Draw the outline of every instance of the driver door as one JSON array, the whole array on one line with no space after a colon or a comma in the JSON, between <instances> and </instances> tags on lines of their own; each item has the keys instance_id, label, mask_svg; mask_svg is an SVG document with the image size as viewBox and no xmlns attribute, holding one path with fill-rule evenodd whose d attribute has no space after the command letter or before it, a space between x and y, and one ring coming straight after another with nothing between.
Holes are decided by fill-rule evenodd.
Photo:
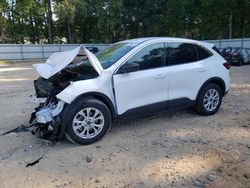
<instances>
[{"instance_id":1,"label":"driver door","mask_svg":"<svg viewBox=\"0 0 250 188\"><path fill-rule=\"evenodd\" d=\"M155 111L158 107L162 109L166 109L167 107L166 102L168 99L169 71L169 67L165 66L167 57L165 45L164 43L156 43L145 47L138 52L124 64L135 63L139 64L139 70L133 72L125 73L120 73L119 69L113 76L114 89L114 93L117 107L118 115L141 109L147 109Z\"/></svg>"}]
</instances>

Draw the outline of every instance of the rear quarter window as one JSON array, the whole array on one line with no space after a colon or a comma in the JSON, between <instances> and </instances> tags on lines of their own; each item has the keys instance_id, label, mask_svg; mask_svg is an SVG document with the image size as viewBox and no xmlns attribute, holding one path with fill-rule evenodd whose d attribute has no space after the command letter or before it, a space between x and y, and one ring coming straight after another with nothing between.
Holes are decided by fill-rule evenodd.
<instances>
[{"instance_id":1,"label":"rear quarter window","mask_svg":"<svg viewBox=\"0 0 250 188\"><path fill-rule=\"evenodd\" d=\"M219 55L223 56L223 55L220 51L215 45L212 49L218 53ZM226 49L222 49L225 50L226 53Z\"/></svg>"},{"instance_id":2,"label":"rear quarter window","mask_svg":"<svg viewBox=\"0 0 250 188\"><path fill-rule=\"evenodd\" d=\"M194 45L197 52L198 58L198 60L202 60L207 58L213 55L212 54L212 53L208 51L208 50L200 46L196 45Z\"/></svg>"}]
</instances>

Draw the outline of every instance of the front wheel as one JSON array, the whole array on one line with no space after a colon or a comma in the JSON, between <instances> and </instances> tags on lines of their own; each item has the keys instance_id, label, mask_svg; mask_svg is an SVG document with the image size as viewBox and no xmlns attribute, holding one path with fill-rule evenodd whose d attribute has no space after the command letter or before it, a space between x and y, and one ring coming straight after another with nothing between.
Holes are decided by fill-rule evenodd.
<instances>
[{"instance_id":1,"label":"front wheel","mask_svg":"<svg viewBox=\"0 0 250 188\"><path fill-rule=\"evenodd\" d=\"M220 88L217 84L211 83L204 87L199 96L198 99L196 107L197 111L201 114L206 115L212 115L216 113L220 107L222 100L222 92Z\"/></svg>"},{"instance_id":2,"label":"front wheel","mask_svg":"<svg viewBox=\"0 0 250 188\"><path fill-rule=\"evenodd\" d=\"M74 102L69 105L65 111L64 116L63 114L62 124L65 124L66 128L66 136L68 140L74 143L86 145L93 143L99 140L106 134L109 129L111 122L111 116L110 112L108 108L104 103L99 100L95 99L82 99L82 100Z\"/></svg>"}]
</instances>

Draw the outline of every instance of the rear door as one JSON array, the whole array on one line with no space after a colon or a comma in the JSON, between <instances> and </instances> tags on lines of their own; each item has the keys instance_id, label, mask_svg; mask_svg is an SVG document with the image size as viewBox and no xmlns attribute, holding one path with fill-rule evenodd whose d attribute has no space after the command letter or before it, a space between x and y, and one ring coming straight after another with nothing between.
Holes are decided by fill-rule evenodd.
<instances>
[{"instance_id":1,"label":"rear door","mask_svg":"<svg viewBox=\"0 0 250 188\"><path fill-rule=\"evenodd\" d=\"M172 101L178 99L183 100L187 99L191 100L195 100L198 92L203 83L209 78L210 74L209 62L206 61L212 54L208 52L205 48L194 44L188 43L172 42L169 44L170 58L170 62L169 66L171 67L170 72L169 95L169 100Z\"/></svg>"},{"instance_id":2,"label":"rear door","mask_svg":"<svg viewBox=\"0 0 250 188\"><path fill-rule=\"evenodd\" d=\"M140 107L144 107L155 104L155 105L159 104L161 107L166 109L166 102L168 99L169 70L169 67L165 67L166 56L164 43L156 43L145 47L138 52L133 56L125 63L138 63L140 67L138 71L134 72L126 73L119 73L118 74L119 70L114 74L113 78L114 90L117 108L119 116L127 111L134 109L134 110Z\"/></svg>"}]
</instances>

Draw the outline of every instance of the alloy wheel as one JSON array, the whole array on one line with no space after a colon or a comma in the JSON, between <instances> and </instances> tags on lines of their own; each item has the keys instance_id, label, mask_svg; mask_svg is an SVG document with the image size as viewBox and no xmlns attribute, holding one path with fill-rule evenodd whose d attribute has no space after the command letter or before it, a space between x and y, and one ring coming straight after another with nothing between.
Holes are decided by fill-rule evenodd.
<instances>
[{"instance_id":1,"label":"alloy wheel","mask_svg":"<svg viewBox=\"0 0 250 188\"><path fill-rule=\"evenodd\" d=\"M78 136L85 139L89 139L97 136L102 130L104 126L104 117L101 111L100 112L97 108L91 107L87 107L89 108L85 108L79 111L75 116L72 123L73 130L77 136Z\"/></svg>"},{"instance_id":2,"label":"alloy wheel","mask_svg":"<svg viewBox=\"0 0 250 188\"><path fill-rule=\"evenodd\" d=\"M215 89L209 89L204 96L203 101L204 108L208 111L212 111L216 109L219 103L220 97L218 91Z\"/></svg>"}]
</instances>

